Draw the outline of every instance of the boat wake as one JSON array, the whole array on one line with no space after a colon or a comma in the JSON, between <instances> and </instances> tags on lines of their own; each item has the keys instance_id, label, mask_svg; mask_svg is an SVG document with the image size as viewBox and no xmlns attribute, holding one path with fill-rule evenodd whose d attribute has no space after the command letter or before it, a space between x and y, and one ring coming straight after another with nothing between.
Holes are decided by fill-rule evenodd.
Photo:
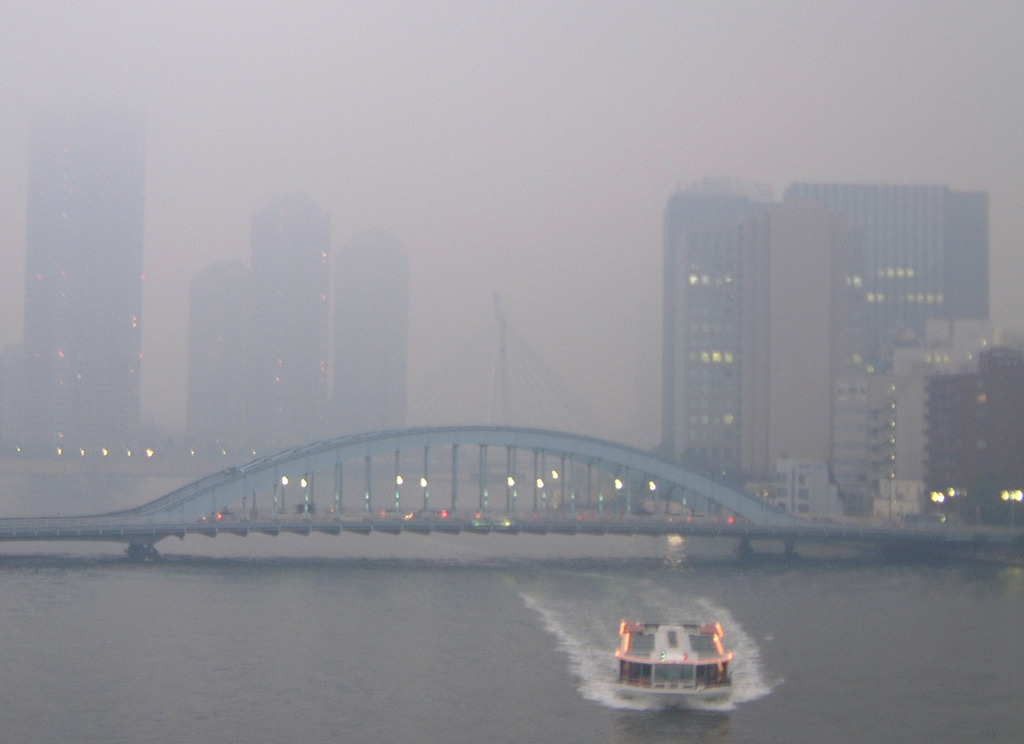
<instances>
[{"instance_id":1,"label":"boat wake","mask_svg":"<svg viewBox=\"0 0 1024 744\"><path fill-rule=\"evenodd\" d=\"M618 626L625 613L629 618L651 622L659 619L674 620L719 621L725 630L724 645L736 653L731 668L733 683L730 701L717 703L693 701L692 707L712 711L730 711L738 705L769 695L777 682L767 682L762 667L760 649L755 641L732 616L729 610L706 599L674 596L667 590L648 585L640 592L639 603L624 605L608 598L589 601L578 597L554 597L535 590L521 593L525 605L538 613L547 632L555 638L558 646L568 659L570 670L579 681L578 690L584 698L610 708L632 710L657 710L660 706L659 701L627 699L619 695L616 689L617 663L613 653L618 641Z\"/></svg>"}]
</instances>

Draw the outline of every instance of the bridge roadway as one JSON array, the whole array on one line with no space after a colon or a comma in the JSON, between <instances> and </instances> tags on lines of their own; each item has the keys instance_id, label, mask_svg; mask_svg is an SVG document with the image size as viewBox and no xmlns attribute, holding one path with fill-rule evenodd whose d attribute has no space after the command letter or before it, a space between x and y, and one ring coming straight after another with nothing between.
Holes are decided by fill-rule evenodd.
<instances>
[{"instance_id":1,"label":"bridge roadway","mask_svg":"<svg viewBox=\"0 0 1024 744\"><path fill-rule=\"evenodd\" d=\"M310 443L222 470L139 506L94 516L0 519L0 541L102 541L128 544L129 557L155 556L155 543L169 537L266 534L433 533L694 536L736 540L742 555L769 541L789 553L806 544L865 546L897 555L934 554L1024 556L1024 531L999 530L948 524L907 528L868 522L819 522L796 518L723 481L627 445L564 432L501 426L455 426L416 428L358 434ZM355 507L345 498L347 484L350 498L357 490ZM460 493L460 487L476 491L476 498ZM493 508L503 499L504 509Z\"/></svg>"},{"instance_id":2,"label":"bridge roadway","mask_svg":"<svg viewBox=\"0 0 1024 744\"><path fill-rule=\"evenodd\" d=\"M752 557L762 551L797 555L801 546L854 547L897 558L942 556L1024 562L1024 531L966 526L937 525L906 527L864 521L822 522L795 520L791 523L759 525L745 520L688 520L674 517L609 515L602 517L573 518L556 515L513 519L507 516L426 519L320 518L287 515L279 518L223 518L180 524L101 517L0 519L0 541L96 541L128 544L127 555L138 560L157 556L154 544L169 537L232 535L236 536L293 534L303 536L319 533L330 535L379 533L397 536L402 534L563 535L671 536L730 539L736 541L740 557Z\"/></svg>"}]
</instances>

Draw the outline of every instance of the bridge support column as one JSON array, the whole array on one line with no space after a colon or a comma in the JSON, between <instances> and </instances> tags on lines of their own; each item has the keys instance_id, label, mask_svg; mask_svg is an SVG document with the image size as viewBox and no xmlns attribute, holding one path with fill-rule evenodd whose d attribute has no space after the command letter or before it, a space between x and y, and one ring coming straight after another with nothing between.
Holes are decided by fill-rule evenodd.
<instances>
[{"instance_id":1,"label":"bridge support column","mask_svg":"<svg viewBox=\"0 0 1024 744\"><path fill-rule=\"evenodd\" d=\"M506 498L506 512L514 515L517 511L516 469L516 449L513 447L506 447L507 458L506 469L506 481L507 485Z\"/></svg>"},{"instance_id":2,"label":"bridge support column","mask_svg":"<svg viewBox=\"0 0 1024 744\"><path fill-rule=\"evenodd\" d=\"M755 553L748 538L744 536L741 540L737 549L738 554L740 561L749 561L753 559L755 555Z\"/></svg>"},{"instance_id":3,"label":"bridge support column","mask_svg":"<svg viewBox=\"0 0 1024 744\"><path fill-rule=\"evenodd\" d=\"M538 468L539 464L539 454L536 448L533 452L533 510L534 514L539 513L539 496L542 483Z\"/></svg>"},{"instance_id":4,"label":"bridge support column","mask_svg":"<svg viewBox=\"0 0 1024 744\"><path fill-rule=\"evenodd\" d=\"M488 495L488 480L487 445L479 445L479 473L480 481L479 504L479 510L484 513L489 512Z\"/></svg>"},{"instance_id":5,"label":"bridge support column","mask_svg":"<svg viewBox=\"0 0 1024 744\"><path fill-rule=\"evenodd\" d=\"M334 508L335 514L340 514L342 510L343 478L343 463L338 462L334 466Z\"/></svg>"},{"instance_id":6,"label":"bridge support column","mask_svg":"<svg viewBox=\"0 0 1024 744\"><path fill-rule=\"evenodd\" d=\"M372 477L372 460L370 455L365 455L365 481L364 504L365 513L368 517L371 512L371 499Z\"/></svg>"},{"instance_id":7,"label":"bridge support column","mask_svg":"<svg viewBox=\"0 0 1024 744\"><path fill-rule=\"evenodd\" d=\"M452 444L452 482L451 505L451 511L453 515L457 512L458 506L458 462L459 444Z\"/></svg>"},{"instance_id":8,"label":"bridge support column","mask_svg":"<svg viewBox=\"0 0 1024 744\"><path fill-rule=\"evenodd\" d=\"M125 551L128 561L141 562L157 560L161 557L152 543L130 543Z\"/></svg>"},{"instance_id":9,"label":"bridge support column","mask_svg":"<svg viewBox=\"0 0 1024 744\"><path fill-rule=\"evenodd\" d=\"M420 480L421 486L423 490L423 503L422 508L424 517L429 516L429 446L424 446L423 473Z\"/></svg>"},{"instance_id":10,"label":"bridge support column","mask_svg":"<svg viewBox=\"0 0 1024 744\"><path fill-rule=\"evenodd\" d=\"M394 512L397 517L400 513L400 487L404 481L400 470L400 450L395 450L395 503Z\"/></svg>"},{"instance_id":11,"label":"bridge support column","mask_svg":"<svg viewBox=\"0 0 1024 744\"><path fill-rule=\"evenodd\" d=\"M560 461L560 480L559 510L564 513L567 503L566 492L567 494L567 488L568 474L566 470L566 458L563 454Z\"/></svg>"},{"instance_id":12,"label":"bridge support column","mask_svg":"<svg viewBox=\"0 0 1024 744\"><path fill-rule=\"evenodd\" d=\"M302 504L303 513L308 516L314 508L313 481L313 473L308 473L302 477L301 482L303 489L303 506Z\"/></svg>"}]
</instances>

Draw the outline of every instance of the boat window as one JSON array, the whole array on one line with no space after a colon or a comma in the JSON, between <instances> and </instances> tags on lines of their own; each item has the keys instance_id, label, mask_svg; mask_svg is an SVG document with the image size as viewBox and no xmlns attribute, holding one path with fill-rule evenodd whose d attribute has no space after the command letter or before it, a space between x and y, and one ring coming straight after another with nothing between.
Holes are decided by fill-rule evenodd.
<instances>
[{"instance_id":1,"label":"boat window","mask_svg":"<svg viewBox=\"0 0 1024 744\"><path fill-rule=\"evenodd\" d=\"M655 638L654 634L634 633L630 633L630 642L628 652L634 654L648 654L653 651Z\"/></svg>"},{"instance_id":2,"label":"boat window","mask_svg":"<svg viewBox=\"0 0 1024 744\"><path fill-rule=\"evenodd\" d=\"M716 644L714 636L703 634L690 635L690 644L693 651L699 656L713 656L718 655L720 651Z\"/></svg>"},{"instance_id":3,"label":"boat window","mask_svg":"<svg viewBox=\"0 0 1024 744\"><path fill-rule=\"evenodd\" d=\"M669 647L674 649L678 647L678 640L677 631L673 630L669 630L667 633Z\"/></svg>"},{"instance_id":4,"label":"boat window","mask_svg":"<svg viewBox=\"0 0 1024 744\"><path fill-rule=\"evenodd\" d=\"M651 681L652 671L652 665L640 663L630 662L622 660L620 666L620 681L632 684L649 685Z\"/></svg>"},{"instance_id":5,"label":"boat window","mask_svg":"<svg viewBox=\"0 0 1024 744\"><path fill-rule=\"evenodd\" d=\"M694 684L695 672L694 665L688 664L658 664L655 669L656 681L668 683Z\"/></svg>"},{"instance_id":6,"label":"boat window","mask_svg":"<svg viewBox=\"0 0 1024 744\"><path fill-rule=\"evenodd\" d=\"M697 665L696 681L698 685L714 686L719 685L727 685L731 683L728 673L728 667L724 662L719 664L713 664Z\"/></svg>"}]
</instances>

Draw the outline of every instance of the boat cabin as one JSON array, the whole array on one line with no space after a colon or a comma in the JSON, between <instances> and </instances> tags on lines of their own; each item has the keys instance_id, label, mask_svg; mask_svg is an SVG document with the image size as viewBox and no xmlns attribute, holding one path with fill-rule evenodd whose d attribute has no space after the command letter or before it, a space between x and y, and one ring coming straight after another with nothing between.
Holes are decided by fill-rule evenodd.
<instances>
[{"instance_id":1,"label":"boat cabin","mask_svg":"<svg viewBox=\"0 0 1024 744\"><path fill-rule=\"evenodd\" d=\"M642 623L623 621L620 627L620 644L616 652L619 663L619 682L624 685L670 690L697 690L730 685L729 663L733 657L732 652L724 649L721 641L723 633L719 623Z\"/></svg>"}]
</instances>

